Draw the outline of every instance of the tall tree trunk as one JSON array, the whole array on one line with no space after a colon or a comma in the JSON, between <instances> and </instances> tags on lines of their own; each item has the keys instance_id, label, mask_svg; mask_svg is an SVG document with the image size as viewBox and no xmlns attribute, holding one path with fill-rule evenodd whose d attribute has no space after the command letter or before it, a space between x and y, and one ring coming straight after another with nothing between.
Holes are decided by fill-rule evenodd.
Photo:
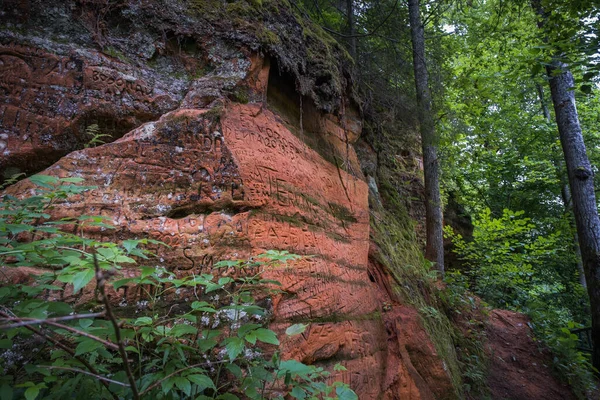
<instances>
[{"instance_id":1,"label":"tall tree trunk","mask_svg":"<svg viewBox=\"0 0 600 400\"><path fill-rule=\"evenodd\" d=\"M357 46L356 33L354 18L354 5L353 0L346 0L346 11L348 30L348 38L349 52L352 57L356 62L357 52Z\"/></svg>"},{"instance_id":2,"label":"tall tree trunk","mask_svg":"<svg viewBox=\"0 0 600 400\"><path fill-rule=\"evenodd\" d=\"M561 186L561 197L565 210L566 211L573 212L572 202L568 179L565 175L563 170L563 166L559 159L553 156L552 161ZM575 253L578 273L579 273L579 283L585 288L587 287L581 254L581 251L579 245L577 232L575 231L573 238L573 249ZM538 93L543 115L549 124L551 121L551 115L544 98L544 91L542 85L536 82L536 86ZM573 228L571 219L569 221L569 226Z\"/></svg>"},{"instance_id":3,"label":"tall tree trunk","mask_svg":"<svg viewBox=\"0 0 600 400\"><path fill-rule=\"evenodd\" d=\"M592 326L592 337L594 341L594 347L592 357L593 365L600 370L600 219L598 215L595 195L592 169L588 159L576 108L575 99L573 90L574 84L573 76L565 64L555 60L547 69L550 86L562 148L564 153L577 231L591 308Z\"/></svg>"},{"instance_id":4,"label":"tall tree trunk","mask_svg":"<svg viewBox=\"0 0 600 400\"><path fill-rule=\"evenodd\" d=\"M436 263L436 267L443 276L444 272L444 259L442 226L443 222L439 181L440 170L437 154L437 149L439 138L436 133L432 112L432 103L431 94L428 83L428 75L425 57L425 50L424 27L421 21L419 5L419 0L408 0L409 10L413 56L413 61L419 121L422 145L425 187L426 225L426 259Z\"/></svg>"}]
</instances>

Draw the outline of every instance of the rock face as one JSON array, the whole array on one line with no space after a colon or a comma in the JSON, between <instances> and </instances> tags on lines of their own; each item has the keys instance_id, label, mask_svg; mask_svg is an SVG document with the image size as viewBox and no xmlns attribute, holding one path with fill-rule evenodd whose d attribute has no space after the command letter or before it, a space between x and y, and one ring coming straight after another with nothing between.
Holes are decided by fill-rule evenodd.
<instances>
[{"instance_id":1,"label":"rock face","mask_svg":"<svg viewBox=\"0 0 600 400\"><path fill-rule=\"evenodd\" d=\"M368 188L352 145L360 134L359 109L348 95L351 91L340 66L339 75L318 80L317 73L290 68L290 58L280 57L285 51L307 53L307 47L273 49L295 41L279 39L272 45L259 44L252 31L231 31L186 14L176 23L171 15L191 4L175 2L168 12L151 1L129 6L125 1L109 13L93 2L30 2L10 4L2 16L13 19L0 34L0 88L3 98L0 107L0 167L6 179L14 172L43 172L61 177L81 177L96 188L56 207L55 216L86 214L107 216L118 229L93 233L115 241L142 236L166 242L171 248L158 247L156 263L181 275L210 272L215 261L248 257L273 248L311 257L266 274L282 283L285 293L273 299L273 329L282 333L292 322L310 323L305 333L282 341L284 356L329 367L340 361L348 370L335 373L332 378L350 383L361 399L427 399L453 397L450 381L414 309L397 305L390 311L389 276L369 264L369 223ZM101 133L111 135L102 146L82 148L91 139L88 127L96 123ZM298 23L287 10L274 21L263 15L276 32L278 24L298 31ZM25 194L31 185L25 180L7 189L14 194ZM138 300L139 293L124 290L121 297L130 302ZM141 27L139 17L152 14L146 27ZM45 14L49 25L33 26ZM105 25L89 26L94 15Z\"/></svg>"}]
</instances>

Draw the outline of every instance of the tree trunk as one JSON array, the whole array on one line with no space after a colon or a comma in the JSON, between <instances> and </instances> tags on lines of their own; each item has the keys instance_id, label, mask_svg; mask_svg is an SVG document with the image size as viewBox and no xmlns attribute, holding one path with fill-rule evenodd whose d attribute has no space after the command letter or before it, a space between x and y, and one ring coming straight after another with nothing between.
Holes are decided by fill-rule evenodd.
<instances>
[{"instance_id":1,"label":"tree trunk","mask_svg":"<svg viewBox=\"0 0 600 400\"><path fill-rule=\"evenodd\" d=\"M419 5L419 0L409 0L409 9L415 81L419 121L422 145L424 173L426 217L426 250L425 255L428 260L436 263L436 267L443 277L444 269L443 234L442 229L443 222L439 182L439 164L437 154L437 147L439 139L436 134L432 111L432 102L430 90L428 84L428 75L425 57L425 51L424 28L421 21Z\"/></svg>"},{"instance_id":2,"label":"tree trunk","mask_svg":"<svg viewBox=\"0 0 600 400\"><path fill-rule=\"evenodd\" d=\"M594 348L592 356L593 365L600 370L600 220L598 216L591 165L588 159L576 108L575 99L573 90L574 84L573 77L566 65L558 61L553 61L547 70L560 138L565 158L577 231L591 308L592 326L592 337L594 341Z\"/></svg>"},{"instance_id":3,"label":"tree trunk","mask_svg":"<svg viewBox=\"0 0 600 400\"><path fill-rule=\"evenodd\" d=\"M353 0L346 0L346 10L348 30L348 39L349 53L356 62L357 52L357 43L355 31L354 13Z\"/></svg>"}]
</instances>

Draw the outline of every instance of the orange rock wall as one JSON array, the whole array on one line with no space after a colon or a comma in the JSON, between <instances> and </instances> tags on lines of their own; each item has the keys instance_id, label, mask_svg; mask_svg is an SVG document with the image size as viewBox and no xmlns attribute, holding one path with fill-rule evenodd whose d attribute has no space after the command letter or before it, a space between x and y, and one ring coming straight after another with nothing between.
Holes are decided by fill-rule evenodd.
<instances>
[{"instance_id":1,"label":"orange rock wall","mask_svg":"<svg viewBox=\"0 0 600 400\"><path fill-rule=\"evenodd\" d=\"M389 292L390 278L378 267L369 266L369 221L368 190L352 143L361 134L357 108L342 100L344 107L335 114L322 113L300 96L287 98L293 107L300 107L299 118L284 114L267 99L270 76L269 59L257 52L212 36L198 53L169 52L168 46L158 54L158 61L198 70L210 60L211 68L199 77L191 73L185 81L139 63L130 63L89 48L56 44L35 46L9 32L0 32L0 167L6 179L14 171L36 172L55 162L42 173L65 177L81 177L96 188L56 206L55 217L86 214L107 216L118 229L87 232L112 241L144 237L163 241L171 248L157 247L155 263L179 274L217 273L212 267L219 260L245 258L273 248L311 256L266 273L283 284L284 293L273 298L273 328L281 334L283 356L330 367L339 362L348 370L334 373L332 379L349 382L361 399L436 399L449 381L415 311L396 304ZM116 139L98 147L81 149L87 138L84 129L93 122ZM141 291L123 287L115 299L131 305L143 299ZM304 334L285 339L282 331L296 321L310 324ZM7 189L13 194L24 195L32 188L26 179ZM249 93L249 104L230 100L236 89ZM123 273L132 276L138 271L130 268ZM91 288L79 296L92 296Z\"/></svg>"}]
</instances>

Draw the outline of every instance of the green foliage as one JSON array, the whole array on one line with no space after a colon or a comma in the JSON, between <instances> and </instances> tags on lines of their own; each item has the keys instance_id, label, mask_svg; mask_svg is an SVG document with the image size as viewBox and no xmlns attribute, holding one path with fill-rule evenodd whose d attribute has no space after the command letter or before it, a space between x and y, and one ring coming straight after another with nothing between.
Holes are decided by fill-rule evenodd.
<instances>
[{"instance_id":1,"label":"green foliage","mask_svg":"<svg viewBox=\"0 0 600 400\"><path fill-rule=\"evenodd\" d=\"M87 143L83 146L86 148L93 147L106 143L104 141L105 138L110 138L112 135L101 133L98 124L92 124L85 128L85 133L88 139Z\"/></svg>"},{"instance_id":2,"label":"green foliage","mask_svg":"<svg viewBox=\"0 0 600 400\"><path fill-rule=\"evenodd\" d=\"M578 336L571 333L571 329L584 327L572 321L568 312L563 309L550 308L543 302L537 300L530 303L528 313L531 319L531 326L535 332L536 338L549 348L553 355L553 367L559 376L569 384L579 399L588 399L595 389L596 385L593 368L588 357L578 349Z\"/></svg>"},{"instance_id":3,"label":"green foliage","mask_svg":"<svg viewBox=\"0 0 600 400\"><path fill-rule=\"evenodd\" d=\"M489 362L485 350L487 342L484 325L482 321L487 313L487 305L479 301L470 291L467 277L458 271L447 271L444 278L445 287L438 294L446 312L450 317L455 330L454 339L457 356L463 380L464 392L485 397L488 393L487 379Z\"/></svg>"},{"instance_id":4,"label":"green foliage","mask_svg":"<svg viewBox=\"0 0 600 400\"><path fill-rule=\"evenodd\" d=\"M569 284L573 277L564 281L547 266L561 258L561 245L558 234L546 237L539 235L539 229L521 212L504 211L501 218L493 218L488 208L475 219L472 241L466 242L448 226L446 233L452 240L467 269L466 276L457 271L447 273L447 280L451 289L447 299L450 304L456 304L464 300L458 293L469 288L494 306L526 312L532 318L532 326L537 338L552 351L554 357L553 364L558 375L569 383L580 398L585 398L586 394L594 388L593 371L587 356L577 349L577 337L568 330L583 326L573 321L577 314L574 310L585 303L585 292L579 284Z\"/></svg>"},{"instance_id":5,"label":"green foliage","mask_svg":"<svg viewBox=\"0 0 600 400\"><path fill-rule=\"evenodd\" d=\"M328 371L293 360L282 360L276 347L280 343L276 333L267 327L269 295L277 290L277 282L263 279L261 275L264 270L300 257L286 252L270 251L248 260L224 260L216 263L212 274L179 276L161 267L139 266L139 276L119 277L122 265L135 266L137 262L153 256L143 247L149 243L160 244L147 239L124 240L121 244L101 241L83 236L84 228L104 230L113 228L100 217L88 216L52 220L50 214L54 204L91 188L74 185L82 180L36 175L29 179L39 187L33 196L21 199L6 195L0 204L0 265L11 267L34 267L36 272L26 283L12 283L9 278L0 289L0 349L4 374L0 379L0 398L53 399L73 398L232 399L294 398L299 399L356 399L354 392L341 382L327 383ZM113 298L124 287L142 294L134 315L127 317L115 315ZM76 300L83 291L89 295L92 282L96 282L97 300L85 305L85 313ZM289 335L301 333L305 327L294 325L288 328ZM176 301L187 297L194 301Z\"/></svg>"},{"instance_id":6,"label":"green foliage","mask_svg":"<svg viewBox=\"0 0 600 400\"><path fill-rule=\"evenodd\" d=\"M473 288L475 292L497 307L505 307L519 309L525 305L530 297L531 291L536 289L541 283L536 276L536 271L542 270L546 261L554 256L558 245L555 234L546 237L533 234L535 227L528 218L523 217L524 211L513 212L505 209L501 218L493 218L489 209L485 209L474 221L473 241L466 243L460 235L453 233L451 227L446 228L447 236L452 238L457 252L465 262L473 282Z\"/></svg>"}]
</instances>

